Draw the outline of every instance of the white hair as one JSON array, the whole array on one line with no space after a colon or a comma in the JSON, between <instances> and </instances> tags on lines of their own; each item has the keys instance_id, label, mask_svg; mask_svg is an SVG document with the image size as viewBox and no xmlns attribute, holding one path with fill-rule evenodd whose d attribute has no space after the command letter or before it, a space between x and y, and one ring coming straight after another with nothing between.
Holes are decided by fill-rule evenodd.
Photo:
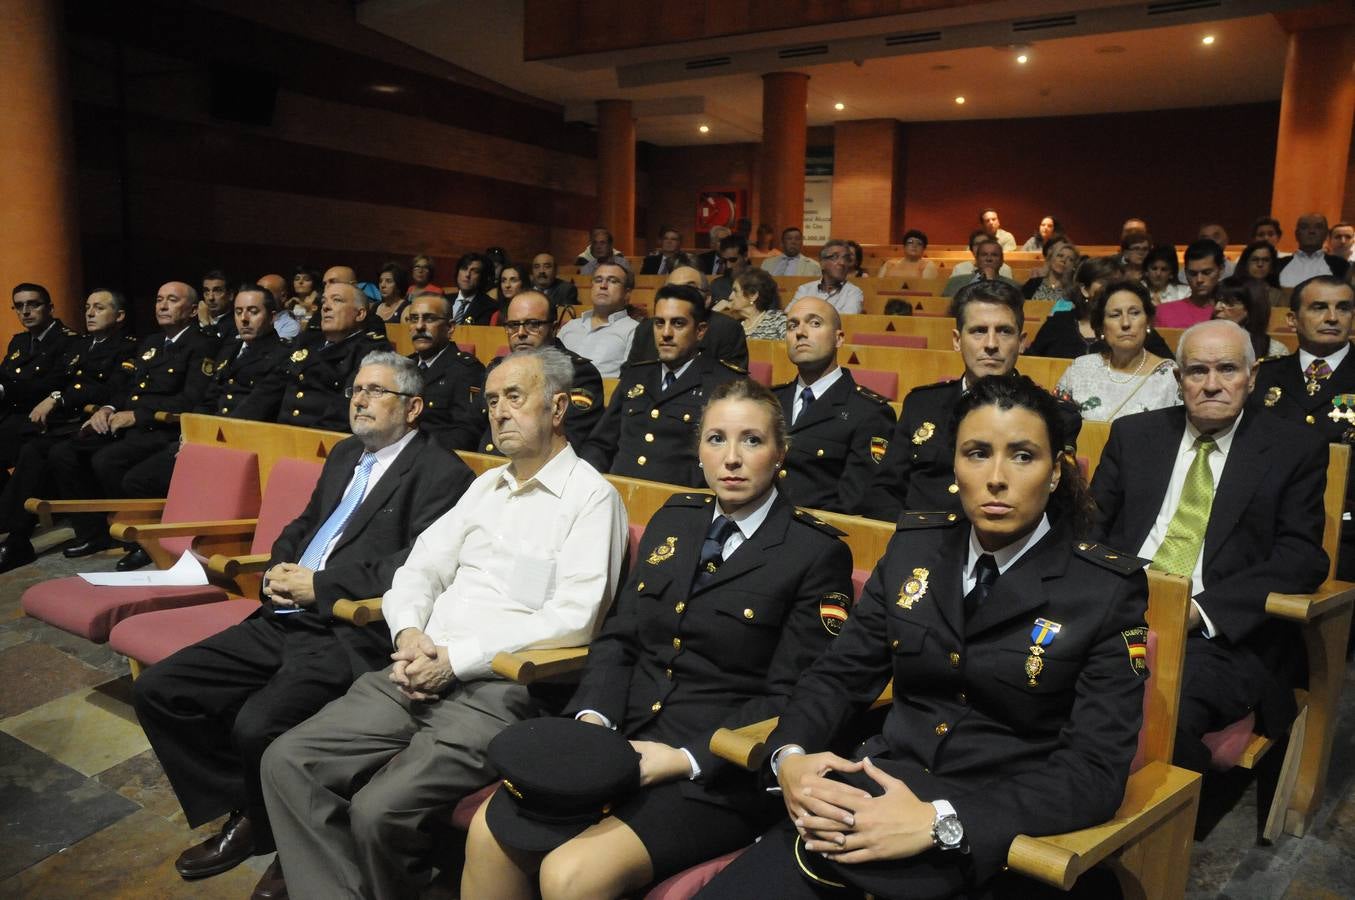
<instances>
[{"instance_id":1,"label":"white hair","mask_svg":"<svg viewBox=\"0 0 1355 900\"><path fill-rule=\"evenodd\" d=\"M1235 322L1225 319L1213 319L1197 323L1189 327L1181 334L1177 348L1176 359L1179 367L1184 371L1185 365L1185 352L1188 342L1192 335L1209 330L1222 330L1241 340L1244 350L1244 357L1246 366L1249 370L1256 362L1256 353L1249 333Z\"/></svg>"}]
</instances>

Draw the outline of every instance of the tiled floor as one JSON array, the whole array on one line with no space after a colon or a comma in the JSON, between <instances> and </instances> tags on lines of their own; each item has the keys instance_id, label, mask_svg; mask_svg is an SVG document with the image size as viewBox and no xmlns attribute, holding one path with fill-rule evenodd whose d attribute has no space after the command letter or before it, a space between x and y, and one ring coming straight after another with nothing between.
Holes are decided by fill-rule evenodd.
<instances>
[{"instance_id":1,"label":"tiled floor","mask_svg":"<svg viewBox=\"0 0 1355 900\"><path fill-rule=\"evenodd\" d=\"M172 870L176 855L212 830L209 826L192 833L128 705L130 680L125 662L110 651L25 617L18 603L24 588L41 580L71 574L77 568L57 554L48 554L32 565L0 577L0 897L47 898L246 898L270 858L260 856L235 871L204 881L185 883ZM1205 782L1216 822L1194 847L1189 897L1243 900L1355 897L1355 714L1355 682L1345 691L1346 714L1336 740L1327 799L1309 835L1302 840L1285 836L1272 847L1256 846L1256 789L1249 777L1212 776ZM116 554L80 562L82 571L111 570ZM53 533L43 545L61 540Z\"/></svg>"}]
</instances>

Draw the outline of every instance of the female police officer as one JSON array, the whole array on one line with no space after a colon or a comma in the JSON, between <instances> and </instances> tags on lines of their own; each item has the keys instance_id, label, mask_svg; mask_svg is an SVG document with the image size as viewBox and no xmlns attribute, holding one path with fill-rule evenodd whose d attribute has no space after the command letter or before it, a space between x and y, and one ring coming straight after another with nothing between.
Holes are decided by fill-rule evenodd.
<instances>
[{"instance_id":1,"label":"female police officer","mask_svg":"<svg viewBox=\"0 0 1355 900\"><path fill-rule=\"evenodd\" d=\"M718 727L748 724L779 713L797 678L833 640L849 605L851 558L839 532L789 504L773 487L787 446L781 405L766 388L742 378L717 387L701 418L699 456L704 476L715 495L675 494L647 525L634 572L619 599L617 612L591 645L587 669L567 712L592 723L621 730L640 755L640 789L613 805L608 816L546 854L512 848L508 835L491 833L482 808L471 828L461 894L478 898L535 896L597 898L619 896L701 861L748 844L778 815L779 803L758 788L755 776L722 763L709 752L710 737Z\"/></svg>"},{"instance_id":2,"label":"female police officer","mask_svg":"<svg viewBox=\"0 0 1355 900\"><path fill-rule=\"evenodd\" d=\"M1077 539L1088 509L1077 467L1054 449L1064 446L1056 400L1022 375L980 378L956 406L955 470L964 514L907 513L837 641L800 682L768 743L789 817L713 881L699 897L940 897L970 891L999 873L1014 835L1058 833L1107 820L1120 804L1141 721L1146 580L1138 560ZM867 740L851 760L824 751L852 714L874 699L892 675L895 697L880 734Z\"/></svg>"}]
</instances>

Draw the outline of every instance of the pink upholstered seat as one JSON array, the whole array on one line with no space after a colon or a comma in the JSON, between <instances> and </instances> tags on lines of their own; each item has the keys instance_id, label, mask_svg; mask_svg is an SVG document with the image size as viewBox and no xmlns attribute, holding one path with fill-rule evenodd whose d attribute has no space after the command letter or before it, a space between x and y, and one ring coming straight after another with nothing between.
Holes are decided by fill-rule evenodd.
<instances>
[{"instance_id":1,"label":"pink upholstered seat","mask_svg":"<svg viewBox=\"0 0 1355 900\"><path fill-rule=\"evenodd\" d=\"M684 900L693 896L705 886L726 867L742 854L748 848L742 848L711 860L696 865L668 878L651 889L645 896L645 900Z\"/></svg>"},{"instance_id":2,"label":"pink upholstered seat","mask_svg":"<svg viewBox=\"0 0 1355 900\"><path fill-rule=\"evenodd\" d=\"M910 335L894 333L857 333L852 338L850 343L861 345L886 346L922 349L927 349L927 337L920 335Z\"/></svg>"},{"instance_id":3,"label":"pink upholstered seat","mask_svg":"<svg viewBox=\"0 0 1355 900\"><path fill-rule=\"evenodd\" d=\"M111 628L121 620L140 613L224 600L226 593L212 586L171 587L108 587L91 585L77 576L45 581L25 591L21 602L26 614L97 643L107 642ZM258 460L253 452L191 443L180 449L161 521L166 523L254 517L259 511ZM191 547L193 538L165 539L162 546L178 554Z\"/></svg>"},{"instance_id":4,"label":"pink upholstered seat","mask_svg":"<svg viewBox=\"0 0 1355 900\"><path fill-rule=\"evenodd\" d=\"M773 368L771 362L752 360L748 366L749 375L752 380L769 387L771 386L773 373Z\"/></svg>"},{"instance_id":5,"label":"pink upholstered seat","mask_svg":"<svg viewBox=\"0 0 1355 900\"><path fill-rule=\"evenodd\" d=\"M1202 740L1211 752L1211 767L1217 770L1224 771L1236 767L1255 732L1256 721L1254 713L1248 713L1245 717L1219 731L1209 733L1203 736Z\"/></svg>"},{"instance_id":6,"label":"pink upholstered seat","mask_svg":"<svg viewBox=\"0 0 1355 900\"><path fill-rule=\"evenodd\" d=\"M898 400L898 387L899 377L898 372L857 368L853 367L850 370L855 382L891 400Z\"/></svg>"},{"instance_id":7,"label":"pink upholstered seat","mask_svg":"<svg viewBox=\"0 0 1355 900\"><path fill-rule=\"evenodd\" d=\"M869 577L872 570L866 569L852 569L853 601L854 603L859 600L865 584Z\"/></svg>"},{"instance_id":8,"label":"pink upholstered seat","mask_svg":"<svg viewBox=\"0 0 1355 900\"><path fill-rule=\"evenodd\" d=\"M215 594L188 608L158 609L125 618L111 629L108 640L111 649L149 666L178 651L239 623L258 607L257 601L250 599L230 599L223 589L208 587ZM314 489L322 468L319 462L294 459L280 459L272 468L250 549L251 554L268 554L280 532L303 511Z\"/></svg>"},{"instance_id":9,"label":"pink upholstered seat","mask_svg":"<svg viewBox=\"0 0 1355 900\"><path fill-rule=\"evenodd\" d=\"M630 522L628 526L628 540L627 544L628 562L628 566L627 571L634 571L639 552L640 544L645 527L643 523Z\"/></svg>"},{"instance_id":10,"label":"pink upholstered seat","mask_svg":"<svg viewBox=\"0 0 1355 900\"><path fill-rule=\"evenodd\" d=\"M455 343L461 351L473 356L476 354L477 346L475 342L459 341Z\"/></svg>"},{"instance_id":11,"label":"pink upholstered seat","mask_svg":"<svg viewBox=\"0 0 1355 900\"><path fill-rule=\"evenodd\" d=\"M488 800L499 786L499 781L495 782L465 797L454 806L451 816L452 825L459 830L468 831L474 817L480 806Z\"/></svg>"}]
</instances>

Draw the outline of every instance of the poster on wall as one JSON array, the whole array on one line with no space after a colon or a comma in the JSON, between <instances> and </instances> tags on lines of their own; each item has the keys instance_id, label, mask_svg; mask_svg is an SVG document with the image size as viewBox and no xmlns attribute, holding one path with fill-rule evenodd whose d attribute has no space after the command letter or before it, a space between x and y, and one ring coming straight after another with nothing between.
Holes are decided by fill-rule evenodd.
<instances>
[{"instance_id":1,"label":"poster on wall","mask_svg":"<svg viewBox=\"0 0 1355 900\"><path fill-rule=\"evenodd\" d=\"M738 188L707 188L699 192L695 232L699 234L708 234L712 227L723 226L733 229L738 219L747 216L747 190Z\"/></svg>"},{"instance_id":2,"label":"poster on wall","mask_svg":"<svg viewBox=\"0 0 1355 900\"><path fill-rule=\"evenodd\" d=\"M831 228L832 175L815 175L806 177L803 222L802 229L805 243L813 245L821 245L829 239Z\"/></svg>"}]
</instances>

